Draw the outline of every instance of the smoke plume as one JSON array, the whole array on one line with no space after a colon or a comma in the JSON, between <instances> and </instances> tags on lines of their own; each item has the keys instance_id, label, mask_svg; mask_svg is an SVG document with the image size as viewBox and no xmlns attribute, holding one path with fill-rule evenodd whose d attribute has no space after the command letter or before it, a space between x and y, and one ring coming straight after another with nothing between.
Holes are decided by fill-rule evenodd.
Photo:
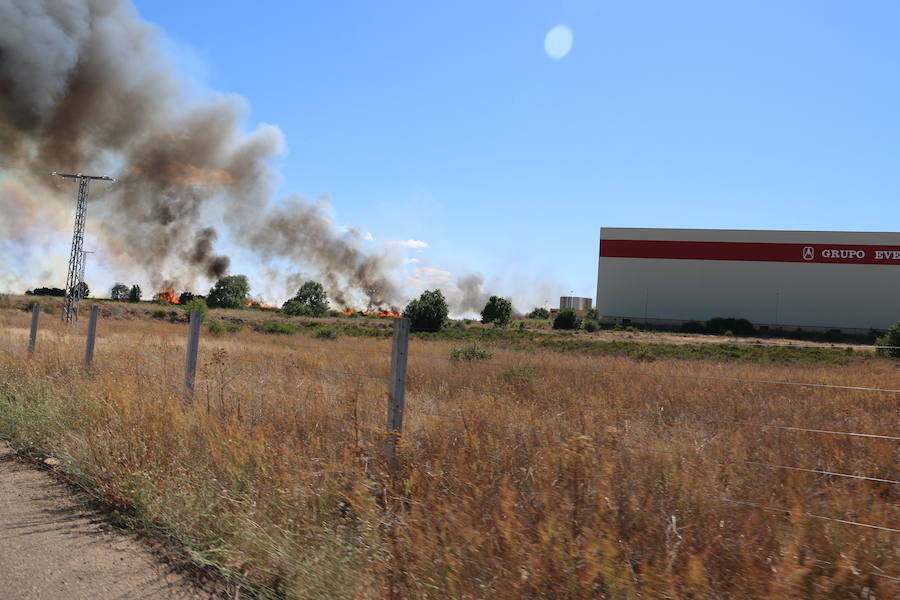
<instances>
[{"instance_id":1,"label":"smoke plume","mask_svg":"<svg viewBox=\"0 0 900 600\"><path fill-rule=\"evenodd\" d=\"M6 174L45 191L30 197L35 209L16 214L39 214L38 202L55 202L62 207L71 207L72 181L49 178L48 171L111 174L119 183L91 183L90 233L99 237L105 257L120 266L140 268L156 285L172 280L184 284L227 273L230 259L216 251L217 223L224 223L232 239L267 258L301 260L320 270L332 295L341 303L361 294L376 306L397 303L397 291L388 276L386 256L366 254L350 239L337 233L325 219L320 206L292 198L273 208L270 203L276 176L266 164L284 148L279 129L266 125L246 134L241 128L247 110L242 98L219 95L201 102L190 101L160 47L160 31L140 19L131 4L123 0L6 0L0 3L0 162L19 168Z\"/></svg>"},{"instance_id":2,"label":"smoke plume","mask_svg":"<svg viewBox=\"0 0 900 600\"><path fill-rule=\"evenodd\" d=\"M456 286L460 294L455 304L458 310L463 313L470 312L476 313L481 311L484 307L490 295L483 289L484 279L480 274L468 274L457 279Z\"/></svg>"}]
</instances>

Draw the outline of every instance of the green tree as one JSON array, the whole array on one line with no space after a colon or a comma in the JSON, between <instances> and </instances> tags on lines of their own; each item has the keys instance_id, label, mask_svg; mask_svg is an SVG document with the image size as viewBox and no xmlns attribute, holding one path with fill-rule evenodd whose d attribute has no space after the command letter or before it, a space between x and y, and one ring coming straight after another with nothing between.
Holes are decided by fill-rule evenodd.
<instances>
[{"instance_id":1,"label":"green tree","mask_svg":"<svg viewBox=\"0 0 900 600\"><path fill-rule=\"evenodd\" d=\"M123 301L127 300L129 292L129 287L121 283L117 283L111 288L110 295L110 299L117 301Z\"/></svg>"},{"instance_id":2,"label":"green tree","mask_svg":"<svg viewBox=\"0 0 900 600\"><path fill-rule=\"evenodd\" d=\"M292 316L317 316L312 308L296 299L290 299L284 303L281 310L286 314Z\"/></svg>"},{"instance_id":3,"label":"green tree","mask_svg":"<svg viewBox=\"0 0 900 600\"><path fill-rule=\"evenodd\" d=\"M574 310L570 309L564 309L559 311L553 321L552 328L555 329L563 329L567 330L578 329L581 324L579 319Z\"/></svg>"},{"instance_id":4,"label":"green tree","mask_svg":"<svg viewBox=\"0 0 900 600\"><path fill-rule=\"evenodd\" d=\"M884 346L876 350L879 355L896 358L900 358L900 322L895 322L883 336L879 337L875 340L875 346Z\"/></svg>"},{"instance_id":5,"label":"green tree","mask_svg":"<svg viewBox=\"0 0 900 600\"><path fill-rule=\"evenodd\" d=\"M234 275L220 278L209 292L206 302L209 307L216 308L241 308L245 306L250 287L246 276L242 275Z\"/></svg>"},{"instance_id":6,"label":"green tree","mask_svg":"<svg viewBox=\"0 0 900 600\"><path fill-rule=\"evenodd\" d=\"M549 311L546 308L536 307L531 312L526 315L527 318L536 319L548 319L550 315Z\"/></svg>"},{"instance_id":7,"label":"green tree","mask_svg":"<svg viewBox=\"0 0 900 600\"><path fill-rule=\"evenodd\" d=\"M322 284L314 281L306 281L301 286L293 298L289 300L283 305L282 310L289 314L309 314L312 316L321 317L328 311L328 301L327 294ZM309 311L301 310L303 306L308 307Z\"/></svg>"},{"instance_id":8,"label":"green tree","mask_svg":"<svg viewBox=\"0 0 900 600\"><path fill-rule=\"evenodd\" d=\"M199 297L193 297L185 303L181 304L180 307L184 312L185 315L189 320L192 310L199 310L202 324L206 322L208 318L208 309L206 301Z\"/></svg>"},{"instance_id":9,"label":"green tree","mask_svg":"<svg viewBox=\"0 0 900 600\"><path fill-rule=\"evenodd\" d=\"M486 324L491 323L498 327L505 327L511 322L512 314L512 307L511 302L507 299L496 296L491 296L485 306L481 313L481 322Z\"/></svg>"},{"instance_id":10,"label":"green tree","mask_svg":"<svg viewBox=\"0 0 900 600\"><path fill-rule=\"evenodd\" d=\"M86 283L82 281L75 286L75 292L79 298L88 298L90 293L90 289Z\"/></svg>"},{"instance_id":11,"label":"green tree","mask_svg":"<svg viewBox=\"0 0 900 600\"><path fill-rule=\"evenodd\" d=\"M424 291L419 298L411 301L403 311L403 317L410 319L412 331L438 331L443 327L449 312L445 298L439 289Z\"/></svg>"},{"instance_id":12,"label":"green tree","mask_svg":"<svg viewBox=\"0 0 900 600\"><path fill-rule=\"evenodd\" d=\"M142 296L142 291L139 285L136 284L131 287L128 297L128 302L136 303L140 301Z\"/></svg>"},{"instance_id":13,"label":"green tree","mask_svg":"<svg viewBox=\"0 0 900 600\"><path fill-rule=\"evenodd\" d=\"M196 297L193 293L187 291L183 291L179 296L178 303L182 305L186 304ZM204 304L205 306L205 301Z\"/></svg>"}]
</instances>

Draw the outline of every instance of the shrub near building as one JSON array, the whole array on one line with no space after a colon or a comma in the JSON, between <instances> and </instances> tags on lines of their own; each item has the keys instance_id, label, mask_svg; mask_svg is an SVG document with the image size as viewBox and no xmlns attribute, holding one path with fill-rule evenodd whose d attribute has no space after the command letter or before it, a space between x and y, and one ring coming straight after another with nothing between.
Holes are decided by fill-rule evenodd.
<instances>
[{"instance_id":1,"label":"shrub near building","mask_svg":"<svg viewBox=\"0 0 900 600\"><path fill-rule=\"evenodd\" d=\"M492 323L498 327L504 327L510 324L512 316L512 306L510 300L495 296L491 296L485 306L481 313L481 322L485 324Z\"/></svg>"},{"instance_id":2,"label":"shrub near building","mask_svg":"<svg viewBox=\"0 0 900 600\"><path fill-rule=\"evenodd\" d=\"M557 313L553 321L553 329L566 330L572 330L580 328L581 321L573 309L563 309Z\"/></svg>"}]
</instances>

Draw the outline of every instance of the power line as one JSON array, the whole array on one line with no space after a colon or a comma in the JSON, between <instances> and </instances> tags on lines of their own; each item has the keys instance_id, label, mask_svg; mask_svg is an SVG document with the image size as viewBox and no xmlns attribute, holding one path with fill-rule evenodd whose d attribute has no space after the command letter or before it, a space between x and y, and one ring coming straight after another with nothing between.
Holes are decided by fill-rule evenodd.
<instances>
[{"instance_id":1,"label":"power line","mask_svg":"<svg viewBox=\"0 0 900 600\"><path fill-rule=\"evenodd\" d=\"M78 180L78 187L76 195L75 223L70 254L65 292L65 298L61 315L62 321L66 323L74 323L78 316L78 307L81 295L79 283L83 279L84 257L83 245L87 202L89 191L89 181L96 180L115 182L113 178L106 176L85 175L81 173L73 174L54 172L50 174L58 177Z\"/></svg>"}]
</instances>

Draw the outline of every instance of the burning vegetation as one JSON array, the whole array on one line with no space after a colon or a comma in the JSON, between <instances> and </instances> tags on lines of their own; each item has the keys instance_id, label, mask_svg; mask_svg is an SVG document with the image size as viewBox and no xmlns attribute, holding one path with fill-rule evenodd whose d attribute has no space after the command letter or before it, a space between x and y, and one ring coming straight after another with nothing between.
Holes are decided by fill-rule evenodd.
<instances>
[{"instance_id":1,"label":"burning vegetation","mask_svg":"<svg viewBox=\"0 0 900 600\"><path fill-rule=\"evenodd\" d=\"M166 289L158 292L155 296L155 300L172 304L180 304L179 296L176 296L173 288L170 287Z\"/></svg>"},{"instance_id":2,"label":"burning vegetation","mask_svg":"<svg viewBox=\"0 0 900 600\"><path fill-rule=\"evenodd\" d=\"M248 300L245 306L250 308L254 308L266 310L277 310L278 306L274 305L266 304L262 302L253 300Z\"/></svg>"}]
</instances>

